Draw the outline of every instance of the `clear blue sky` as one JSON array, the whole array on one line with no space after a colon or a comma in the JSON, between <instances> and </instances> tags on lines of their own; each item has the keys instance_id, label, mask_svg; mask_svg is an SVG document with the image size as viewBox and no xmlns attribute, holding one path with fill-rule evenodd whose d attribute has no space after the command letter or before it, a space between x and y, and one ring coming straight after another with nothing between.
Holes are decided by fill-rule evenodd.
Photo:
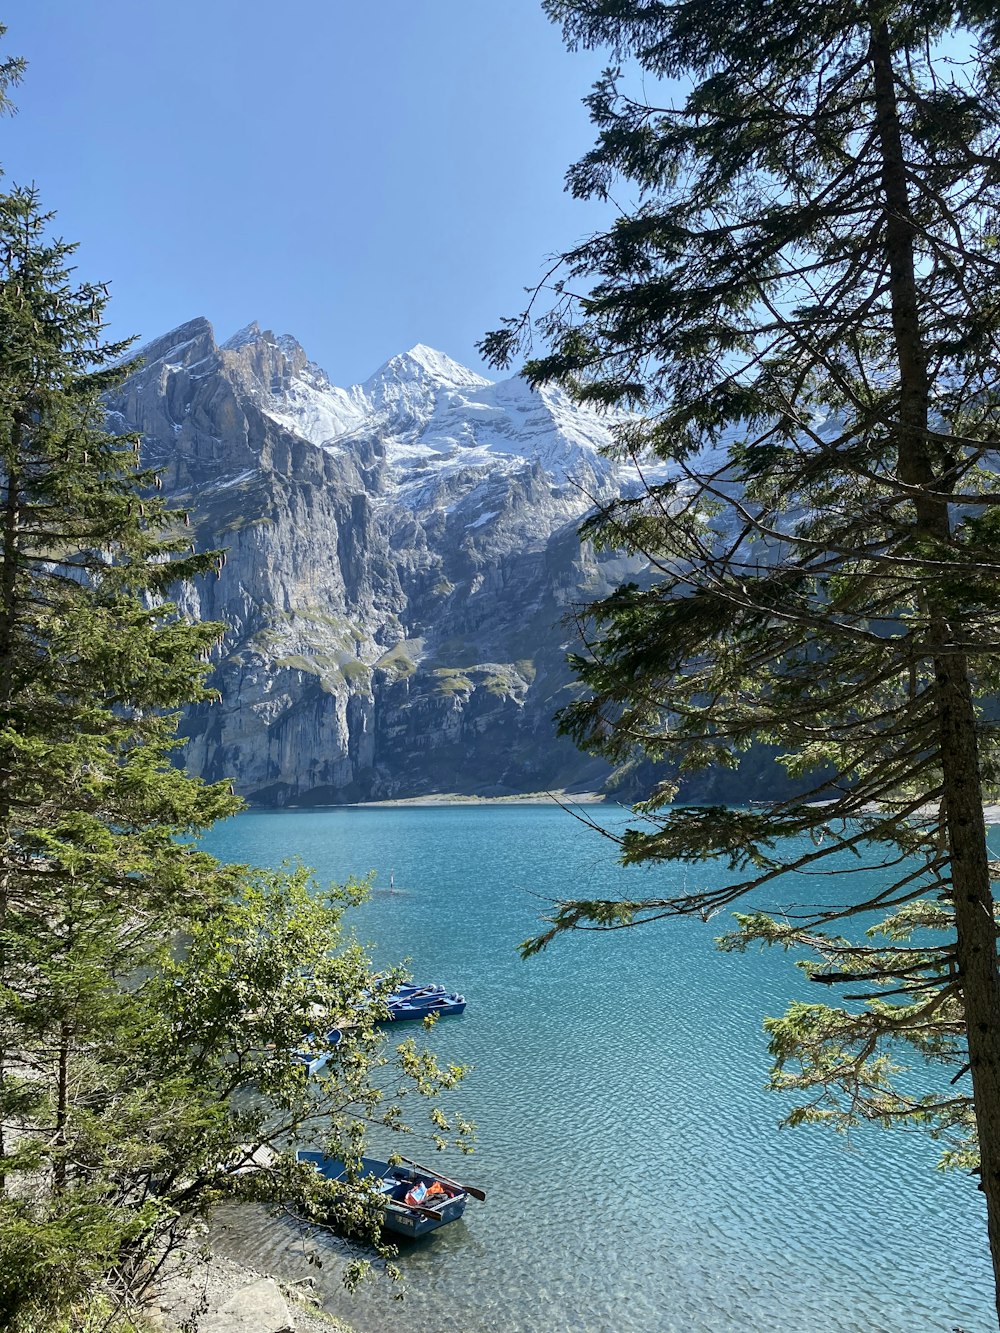
<instances>
[{"instance_id":1,"label":"clear blue sky","mask_svg":"<svg viewBox=\"0 0 1000 1333\"><path fill-rule=\"evenodd\" d=\"M45 205L58 211L58 234L79 242L78 267L86 279L110 280L112 332L150 338L200 313L210 318L222 339L255 317L265 327L294 334L337 383L361 380L392 354L423 341L478 369L475 341L523 303L523 289L541 275L546 257L600 226L604 212L563 193L564 171L593 141L582 99L605 61L599 54L569 54L536 0L103 0L8 0L0 17L8 28L4 51L29 60L14 118L0 121L0 160L9 183L37 184Z\"/></svg>"}]
</instances>

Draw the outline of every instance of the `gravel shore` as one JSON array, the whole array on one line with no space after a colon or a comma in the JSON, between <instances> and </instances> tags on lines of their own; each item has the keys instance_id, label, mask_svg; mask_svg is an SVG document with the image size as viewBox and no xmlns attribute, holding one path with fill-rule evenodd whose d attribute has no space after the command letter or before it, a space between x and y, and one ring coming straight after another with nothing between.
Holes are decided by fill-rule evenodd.
<instances>
[{"instance_id":1,"label":"gravel shore","mask_svg":"<svg viewBox=\"0 0 1000 1333\"><path fill-rule=\"evenodd\" d=\"M146 1311L154 1327L165 1333L270 1333L352 1333L349 1326L319 1310L311 1296L310 1283L287 1283L216 1254L208 1252L172 1257L165 1266Z\"/></svg>"}]
</instances>

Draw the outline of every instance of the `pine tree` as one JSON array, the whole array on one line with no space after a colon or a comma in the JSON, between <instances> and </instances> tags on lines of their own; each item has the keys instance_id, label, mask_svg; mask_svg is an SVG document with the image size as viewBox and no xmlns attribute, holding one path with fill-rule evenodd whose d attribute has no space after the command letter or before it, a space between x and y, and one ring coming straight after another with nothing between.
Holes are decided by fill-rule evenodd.
<instances>
[{"instance_id":1,"label":"pine tree","mask_svg":"<svg viewBox=\"0 0 1000 1333\"><path fill-rule=\"evenodd\" d=\"M584 689L560 723L582 745L620 761L638 752L685 770L737 762L752 742L777 745L802 794L744 810L671 806L677 783L664 782L640 808L647 820L622 839L624 861L723 862L732 872L730 888L677 889L636 902L561 902L528 953L569 927L607 929L680 914L714 915L793 870L836 871L840 906L741 915L727 948L762 941L819 951L807 968L818 983L860 982L860 1004L799 1006L770 1024L778 1085L808 1092L796 1118L924 1124L949 1140L951 1161L979 1165L995 1271L1000 1278L1000 975L982 799L997 784L996 706L1000 570L998 461L1000 29L994 5L939 2L838 4L545 0L571 45L609 45L629 66L607 70L588 99L599 142L569 174L569 188L584 198L632 189L638 198L613 227L560 257L539 329L551 348L525 368L530 381L562 380L584 401L616 409L618 449L650 480L639 495L607 507L586 528L598 542L646 555L650 576L586 608L576 668ZM891 1055L905 1045L946 1069L937 1092L917 1096L896 1080ZM485 339L495 361L507 362L532 331L528 313ZM871 910L886 913L878 931L859 941L851 918ZM881 874L879 892L851 888L850 869Z\"/></svg>"},{"instance_id":2,"label":"pine tree","mask_svg":"<svg viewBox=\"0 0 1000 1333\"><path fill-rule=\"evenodd\" d=\"M96 1291L127 1302L148 1278L157 1259L222 1197L237 1195L331 1207L375 1242L377 1213L368 1192L333 1192L294 1167L294 1143L321 1140L340 1155L358 1156L367 1124L404 1128L402 1098L412 1092L432 1099L461 1076L407 1042L387 1054L377 1026L379 999L392 979L373 980L364 952L342 936L341 917L360 889L323 894L302 869L269 876L215 863L192 839L240 806L228 783L205 785L172 763L178 708L212 698L202 679L220 626L188 623L166 598L172 585L211 574L220 553L193 553L183 514L166 509L141 461L141 440L107 432L101 395L127 375L126 344L103 341L104 288L76 280L69 265L73 247L49 238L52 222L30 189L0 195L0 1323L12 1329L48 1328L85 1307ZM321 1077L308 1079L296 1049L323 1043L307 1034L348 1014L355 1022ZM269 1150L267 1169L242 1172L262 1146ZM448 1136L451 1126L431 1103L435 1131Z\"/></svg>"}]
</instances>

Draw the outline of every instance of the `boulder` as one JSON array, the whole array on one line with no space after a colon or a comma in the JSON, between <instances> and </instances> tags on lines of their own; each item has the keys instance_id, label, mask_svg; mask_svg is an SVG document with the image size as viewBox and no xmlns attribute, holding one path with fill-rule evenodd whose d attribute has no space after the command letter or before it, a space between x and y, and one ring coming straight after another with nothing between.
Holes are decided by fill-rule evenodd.
<instances>
[{"instance_id":1,"label":"boulder","mask_svg":"<svg viewBox=\"0 0 1000 1333\"><path fill-rule=\"evenodd\" d=\"M198 1326L198 1333L294 1333L295 1321L275 1281L269 1278L261 1278L242 1288L215 1310L204 1316Z\"/></svg>"}]
</instances>

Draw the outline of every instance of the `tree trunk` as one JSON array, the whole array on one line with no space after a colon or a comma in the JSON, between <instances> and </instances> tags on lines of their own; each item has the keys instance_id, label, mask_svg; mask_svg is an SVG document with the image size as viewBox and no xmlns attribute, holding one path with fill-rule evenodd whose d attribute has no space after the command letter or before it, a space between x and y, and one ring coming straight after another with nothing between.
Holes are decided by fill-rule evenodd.
<instances>
[{"instance_id":1,"label":"tree trunk","mask_svg":"<svg viewBox=\"0 0 1000 1333\"><path fill-rule=\"evenodd\" d=\"M2 561L0 565L0 698L5 704L10 699L13 681L9 668L16 620L16 584L20 552L21 524L20 500L21 480L19 473L24 424L20 417L15 417L3 464L5 476L6 492L3 516Z\"/></svg>"},{"instance_id":2,"label":"tree trunk","mask_svg":"<svg viewBox=\"0 0 1000 1333\"><path fill-rule=\"evenodd\" d=\"M1000 980L997 963L997 934L989 873L973 704L964 660L953 658L939 661L936 668L945 814L950 856L958 957L981 1166L981 1184L986 1198L989 1239L998 1286L997 1305L1000 1319Z\"/></svg>"},{"instance_id":3,"label":"tree trunk","mask_svg":"<svg viewBox=\"0 0 1000 1333\"><path fill-rule=\"evenodd\" d=\"M948 846L956 933L956 945L981 1165L981 1181L987 1204L988 1234L995 1278L997 1314L1000 1320L1000 973L997 962L997 940L983 809L976 715L966 657L946 652L954 637L946 615L935 604L933 588L927 594L927 627L934 657L936 737L942 769L942 811ZM952 540L946 478L938 476L927 445L930 395L917 292L916 269L904 150L898 116L888 28L883 21L872 30L871 54L886 211L885 247L890 271L891 310L900 379L897 475L904 484L931 492L914 498L914 530L944 544Z\"/></svg>"},{"instance_id":4,"label":"tree trunk","mask_svg":"<svg viewBox=\"0 0 1000 1333\"><path fill-rule=\"evenodd\" d=\"M69 1097L68 1083L69 1079L69 1049L71 1037L71 1029L65 1020L60 1024L56 1097L56 1116L54 1142L57 1152L53 1168L53 1185L57 1193L65 1188L67 1177L67 1166L65 1153L60 1151L66 1147Z\"/></svg>"},{"instance_id":5,"label":"tree trunk","mask_svg":"<svg viewBox=\"0 0 1000 1333\"><path fill-rule=\"evenodd\" d=\"M16 583L20 529L19 480L17 465L23 426L15 420L11 435L11 445L5 460L6 494L3 516L2 561L0 565L0 706L7 707L13 686L13 676L11 658L15 615ZM9 797L10 770L7 757L0 752L0 928L4 924L7 913L10 885L10 867L8 858L10 802ZM4 1164L7 1156L5 1126L2 1107L2 1096L6 1079L7 1051L0 1046L0 1198L6 1194L6 1175ZM6 957L0 945L0 979L7 974Z\"/></svg>"}]
</instances>

